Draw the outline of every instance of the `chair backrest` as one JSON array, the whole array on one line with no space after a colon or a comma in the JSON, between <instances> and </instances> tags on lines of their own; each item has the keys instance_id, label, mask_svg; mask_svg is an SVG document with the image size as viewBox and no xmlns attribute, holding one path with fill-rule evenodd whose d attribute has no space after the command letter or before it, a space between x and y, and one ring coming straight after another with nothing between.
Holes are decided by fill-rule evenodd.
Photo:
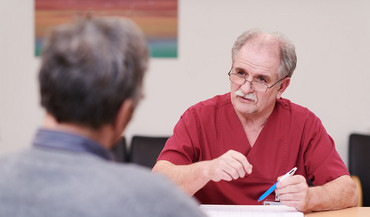
<instances>
[{"instance_id":1,"label":"chair backrest","mask_svg":"<svg viewBox=\"0 0 370 217\"><path fill-rule=\"evenodd\" d=\"M349 172L353 175L357 176L360 180L362 185L363 206L370 206L370 135L352 134L351 133L349 141Z\"/></svg>"},{"instance_id":2,"label":"chair backrest","mask_svg":"<svg viewBox=\"0 0 370 217\"><path fill-rule=\"evenodd\" d=\"M128 156L127 143L125 137L121 137L120 141L117 144L112 147L111 151L113 155L116 162L127 162L128 160Z\"/></svg>"},{"instance_id":3,"label":"chair backrest","mask_svg":"<svg viewBox=\"0 0 370 217\"><path fill-rule=\"evenodd\" d=\"M362 185L360 180L357 176L353 175L351 175L352 180L355 182L356 186L357 189L359 194L359 198L357 206L359 207L363 206L363 197L362 193L363 193L362 189Z\"/></svg>"},{"instance_id":4,"label":"chair backrest","mask_svg":"<svg viewBox=\"0 0 370 217\"><path fill-rule=\"evenodd\" d=\"M130 152L130 162L134 163L151 168L153 168L156 162L158 157L164 146L166 142L169 137L161 137L139 136L133 136L131 141Z\"/></svg>"}]
</instances>

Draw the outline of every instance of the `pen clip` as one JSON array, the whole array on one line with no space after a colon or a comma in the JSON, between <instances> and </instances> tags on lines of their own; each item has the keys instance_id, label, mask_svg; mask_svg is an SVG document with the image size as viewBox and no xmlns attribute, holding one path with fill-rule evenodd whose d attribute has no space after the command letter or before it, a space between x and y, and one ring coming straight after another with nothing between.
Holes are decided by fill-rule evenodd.
<instances>
[{"instance_id":1,"label":"pen clip","mask_svg":"<svg viewBox=\"0 0 370 217\"><path fill-rule=\"evenodd\" d=\"M288 177L292 176L295 172L297 169L295 166L293 169L292 169L283 176L281 177L279 181L281 181Z\"/></svg>"},{"instance_id":2,"label":"pen clip","mask_svg":"<svg viewBox=\"0 0 370 217\"><path fill-rule=\"evenodd\" d=\"M294 174L297 169L297 167L295 167L287 173L289 174L287 175L292 176Z\"/></svg>"}]
</instances>

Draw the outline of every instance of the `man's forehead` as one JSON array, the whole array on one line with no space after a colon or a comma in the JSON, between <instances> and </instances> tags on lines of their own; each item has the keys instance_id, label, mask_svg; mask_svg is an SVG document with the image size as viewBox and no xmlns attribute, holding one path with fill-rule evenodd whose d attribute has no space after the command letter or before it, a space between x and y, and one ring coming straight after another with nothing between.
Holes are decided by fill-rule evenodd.
<instances>
[{"instance_id":1,"label":"man's forehead","mask_svg":"<svg viewBox=\"0 0 370 217\"><path fill-rule=\"evenodd\" d=\"M269 77L274 76L275 72L277 74L278 69L280 66L280 58L279 51L277 46L273 44L252 43L248 42L240 49L236 56L233 64L233 68L237 70L247 71L251 72L252 69L256 75L267 76Z\"/></svg>"},{"instance_id":2,"label":"man's forehead","mask_svg":"<svg viewBox=\"0 0 370 217\"><path fill-rule=\"evenodd\" d=\"M280 50L278 45L273 43L265 43L262 41L256 42L252 42L252 41L244 44L236 55L235 59L234 64L238 62L239 61L243 62L246 61L252 61L261 57L267 58L271 60L270 64L272 64L276 61L280 63ZM244 59L248 57L248 60Z\"/></svg>"},{"instance_id":3,"label":"man's forehead","mask_svg":"<svg viewBox=\"0 0 370 217\"><path fill-rule=\"evenodd\" d=\"M257 53L262 52L266 52L270 54L272 56L280 59L280 47L279 42L275 37L267 35L266 37L262 37L262 36L246 42L241 49L246 49L251 52L255 52Z\"/></svg>"}]
</instances>

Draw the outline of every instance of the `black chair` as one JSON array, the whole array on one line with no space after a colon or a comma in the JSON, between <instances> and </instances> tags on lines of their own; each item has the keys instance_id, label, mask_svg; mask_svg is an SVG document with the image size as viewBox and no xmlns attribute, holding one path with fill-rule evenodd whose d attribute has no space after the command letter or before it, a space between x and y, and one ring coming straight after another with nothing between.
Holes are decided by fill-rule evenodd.
<instances>
[{"instance_id":1,"label":"black chair","mask_svg":"<svg viewBox=\"0 0 370 217\"><path fill-rule=\"evenodd\" d=\"M169 137L161 137L139 136L133 136L131 141L130 152L129 158L130 162L144 166L149 168L153 168L159 155L163 148L166 142Z\"/></svg>"},{"instance_id":2,"label":"black chair","mask_svg":"<svg viewBox=\"0 0 370 217\"><path fill-rule=\"evenodd\" d=\"M116 162L121 162L123 163L128 161L128 154L127 145L125 137L122 137L120 141L114 146L112 147L111 151Z\"/></svg>"},{"instance_id":3,"label":"black chair","mask_svg":"<svg viewBox=\"0 0 370 217\"><path fill-rule=\"evenodd\" d=\"M349 170L350 174L359 177L362 187L363 202L363 206L370 206L370 135L351 134L349 140Z\"/></svg>"}]
</instances>

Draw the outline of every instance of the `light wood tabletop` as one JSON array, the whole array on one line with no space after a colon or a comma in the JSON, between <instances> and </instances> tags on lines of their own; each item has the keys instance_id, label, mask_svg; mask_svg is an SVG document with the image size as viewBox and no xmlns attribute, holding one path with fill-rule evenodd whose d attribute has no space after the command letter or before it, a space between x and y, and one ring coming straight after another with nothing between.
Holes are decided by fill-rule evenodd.
<instances>
[{"instance_id":1,"label":"light wood tabletop","mask_svg":"<svg viewBox=\"0 0 370 217\"><path fill-rule=\"evenodd\" d=\"M328 211L318 212L308 213L304 215L307 217L370 217L370 207L351 207L353 208L340 209L342 210Z\"/></svg>"}]
</instances>

